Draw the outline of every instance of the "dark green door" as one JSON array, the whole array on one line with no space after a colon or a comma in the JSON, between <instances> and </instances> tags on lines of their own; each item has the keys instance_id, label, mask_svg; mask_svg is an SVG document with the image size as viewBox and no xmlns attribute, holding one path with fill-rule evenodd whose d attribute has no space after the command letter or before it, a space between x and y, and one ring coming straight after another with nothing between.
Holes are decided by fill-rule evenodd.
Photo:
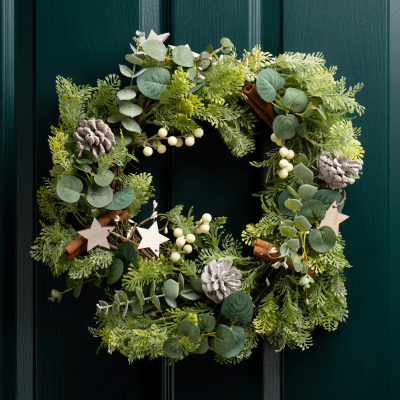
<instances>
[{"instance_id":1,"label":"dark green door","mask_svg":"<svg viewBox=\"0 0 400 400\"><path fill-rule=\"evenodd\" d=\"M98 1L2 0L1 107L1 255L0 391L2 399L193 399L228 397L232 399L397 399L399 344L397 335L400 318L397 260L400 254L398 239L399 172L398 139L399 114L395 107L395 95L399 89L399 3L394 1L364 1L230 0L197 1L165 0ZM340 73L348 77L349 85L363 80L365 87L358 99L368 110L360 121L367 158L363 178L351 191L347 209L352 218L342 229L347 242L347 256L354 267L347 275L350 319L335 332L316 331L314 347L304 352L287 350L284 354L275 354L267 342L259 346L251 358L236 366L220 366L207 356L181 361L173 368L165 367L161 361L140 361L130 365L119 354L109 355L104 349L96 356L97 341L85 330L93 323L94 305L100 295L95 291L84 291L80 299L66 298L59 304L48 303L47 294L56 284L44 266L33 263L28 254L30 246L39 229L35 193L50 166L47 138L50 125L57 123L57 100L54 87L56 75L71 77L78 84L94 84L96 79L117 72L135 30L171 32L170 44L189 44L195 52L225 36L230 38L239 52L258 44L275 55L282 51L323 52L330 64L338 65ZM204 139L193 148L175 149L166 155L143 160L140 168L154 175L160 209L167 209L176 204L194 205L199 214L205 212L228 217L227 229L237 237L247 223L260 217L258 203L249 195L263 189L261 172L249 166L249 161L262 158L269 145L269 131L261 125L257 153L242 159L234 159L212 129L207 130Z\"/></svg>"}]
</instances>

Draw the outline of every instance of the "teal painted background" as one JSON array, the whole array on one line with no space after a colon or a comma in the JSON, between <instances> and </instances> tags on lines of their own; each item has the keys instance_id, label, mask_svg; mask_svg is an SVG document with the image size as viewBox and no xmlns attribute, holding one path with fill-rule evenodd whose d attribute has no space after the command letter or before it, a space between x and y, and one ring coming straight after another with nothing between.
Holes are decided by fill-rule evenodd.
<instances>
[{"instance_id":1,"label":"teal painted background","mask_svg":"<svg viewBox=\"0 0 400 400\"><path fill-rule=\"evenodd\" d=\"M1 273L0 394L3 399L56 399L87 398L203 399L205 395L201 387L207 385L209 398L229 397L233 399L397 399L399 391L398 374L400 314L399 268L400 248L398 240L400 186L398 182L399 172L400 119L396 99L400 83L400 6L398 1L290 0L224 0L191 2L179 0L83 1L56 2L47 0L26 3L22 0L0 0L2 13L1 86L1 119L2 185L1 224L7 227L7 234L2 230ZM170 44L189 43L194 51L200 51L223 36L229 37L240 51L257 43L274 54L284 51L324 52L328 64L339 65L338 76L345 75L350 86L362 80L366 86L357 98L368 110L355 124L362 127L362 142L366 150L364 175L348 192L345 212L352 217L341 226L347 245L346 254L354 268L346 272L350 317L336 332L315 331L314 346L308 351L285 351L283 355L281 382L270 380L279 367L280 358L268 353L268 345L261 346L249 361L233 367L216 365L208 356L177 363L175 370L175 389L162 392L162 363L142 361L129 366L120 354L95 353L98 343L85 329L93 323L94 305L103 292L85 289L79 301L65 296L59 305L46 301L51 288L63 288L63 282L51 278L47 267L32 262L27 253L38 228L38 217L34 196L43 176L47 176L50 163L47 141L50 124L57 124L56 74L73 78L76 83L94 85L97 78L117 72L137 28L148 31L171 29ZM143 160L142 169L154 175L160 208L182 203L195 206L196 215L206 212L228 216L227 228L238 238L245 224L258 219L260 208L250 194L262 189L262 172L249 167L248 160L259 159L270 144L262 124L257 153L244 159L233 159L217 134L208 128L204 137L192 148L168 149L168 154ZM19 176L15 187L14 176Z\"/></svg>"}]
</instances>

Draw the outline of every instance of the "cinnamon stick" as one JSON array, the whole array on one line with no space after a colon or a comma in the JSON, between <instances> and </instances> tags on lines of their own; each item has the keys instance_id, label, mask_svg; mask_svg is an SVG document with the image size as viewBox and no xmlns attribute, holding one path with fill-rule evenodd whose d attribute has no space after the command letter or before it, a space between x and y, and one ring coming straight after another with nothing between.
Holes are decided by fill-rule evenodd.
<instances>
[{"instance_id":1,"label":"cinnamon stick","mask_svg":"<svg viewBox=\"0 0 400 400\"><path fill-rule=\"evenodd\" d=\"M277 117L277 113L276 113L272 104L265 101L261 97L258 93L255 85L249 84L242 89L241 92L244 93L247 97L246 101L260 116L272 129L273 127L273 120Z\"/></svg>"},{"instance_id":2,"label":"cinnamon stick","mask_svg":"<svg viewBox=\"0 0 400 400\"><path fill-rule=\"evenodd\" d=\"M272 243L264 241L260 239L256 239L252 245L254 247L253 254L261 258L274 262L283 261L283 256L282 258L279 251L280 247ZM289 269L295 271L294 265L291 263L287 263ZM313 272L309 267L308 271L308 275L315 276ZM270 250L274 248L278 251L275 253L270 253Z\"/></svg>"},{"instance_id":3,"label":"cinnamon stick","mask_svg":"<svg viewBox=\"0 0 400 400\"><path fill-rule=\"evenodd\" d=\"M65 247L65 255L68 259L72 261L76 257L83 253L87 248L87 239L80 235ZM98 223L99 222L101 226L106 226L113 222L114 218L118 215L120 217L120 221L124 222L131 217L127 210L116 210L114 211L108 211L104 214L98 218Z\"/></svg>"}]
</instances>

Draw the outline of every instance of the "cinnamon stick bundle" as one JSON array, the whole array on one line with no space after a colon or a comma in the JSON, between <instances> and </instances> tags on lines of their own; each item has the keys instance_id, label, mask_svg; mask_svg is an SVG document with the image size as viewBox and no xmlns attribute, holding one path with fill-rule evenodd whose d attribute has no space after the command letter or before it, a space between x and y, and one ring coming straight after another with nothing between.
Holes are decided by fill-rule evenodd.
<instances>
[{"instance_id":1,"label":"cinnamon stick bundle","mask_svg":"<svg viewBox=\"0 0 400 400\"><path fill-rule=\"evenodd\" d=\"M83 253L83 252L87 250L87 239L80 235L65 247L65 255L68 259L72 261L76 257ZM120 221L124 222L130 218L130 213L126 210L117 210L115 211L108 211L104 214L98 218L98 223L99 222L101 226L106 226L113 222L114 218L118 215L120 217Z\"/></svg>"},{"instance_id":2,"label":"cinnamon stick bundle","mask_svg":"<svg viewBox=\"0 0 400 400\"><path fill-rule=\"evenodd\" d=\"M272 243L264 241L260 239L256 239L252 245L254 247L253 254L261 258L274 262L283 261L283 256L282 258L279 251L280 247ZM287 263L289 269L295 271L294 265L291 263ZM308 275L314 276L313 270L308 269ZM270 250L275 248L278 252L270 254Z\"/></svg>"},{"instance_id":3,"label":"cinnamon stick bundle","mask_svg":"<svg viewBox=\"0 0 400 400\"><path fill-rule=\"evenodd\" d=\"M245 94L247 97L246 101L260 116L272 129L273 121L277 116L277 115L272 104L264 101L258 93L255 85L250 84L246 86L240 91Z\"/></svg>"}]
</instances>

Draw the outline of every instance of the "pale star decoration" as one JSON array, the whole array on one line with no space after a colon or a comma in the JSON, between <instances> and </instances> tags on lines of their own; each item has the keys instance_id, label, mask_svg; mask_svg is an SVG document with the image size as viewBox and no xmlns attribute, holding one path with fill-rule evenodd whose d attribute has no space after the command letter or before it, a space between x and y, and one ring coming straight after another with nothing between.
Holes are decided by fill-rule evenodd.
<instances>
[{"instance_id":1,"label":"pale star decoration","mask_svg":"<svg viewBox=\"0 0 400 400\"><path fill-rule=\"evenodd\" d=\"M159 233L157 222L156 222L148 229L138 227L137 229L141 235L142 239L137 249L145 248L149 248L159 257L159 245L164 242L169 241L169 238Z\"/></svg>"},{"instance_id":2,"label":"pale star decoration","mask_svg":"<svg viewBox=\"0 0 400 400\"><path fill-rule=\"evenodd\" d=\"M199 57L199 54L195 52L192 51L192 53L195 58ZM167 46L170 47L172 49L176 48L176 46L171 45ZM187 44L184 46L188 48L191 50L189 45Z\"/></svg>"},{"instance_id":3,"label":"pale star decoration","mask_svg":"<svg viewBox=\"0 0 400 400\"><path fill-rule=\"evenodd\" d=\"M87 249L88 251L95 247L99 245L106 248L110 248L107 237L116 227L108 226L102 227L95 217L90 228L83 230L77 232L88 240L88 244Z\"/></svg>"},{"instance_id":4,"label":"pale star decoration","mask_svg":"<svg viewBox=\"0 0 400 400\"><path fill-rule=\"evenodd\" d=\"M337 204L335 200L327 211L325 218L321 221L320 226L320 227L324 226L328 226L332 228L334 231L337 236L339 232L339 224L345 220L349 218L349 216L343 214L338 212L337 208Z\"/></svg>"},{"instance_id":5,"label":"pale star decoration","mask_svg":"<svg viewBox=\"0 0 400 400\"><path fill-rule=\"evenodd\" d=\"M166 33L158 35L152 30L151 31L149 35L145 41L143 43L148 40L156 40L161 42L161 43L165 41L170 35L170 33Z\"/></svg>"}]
</instances>

